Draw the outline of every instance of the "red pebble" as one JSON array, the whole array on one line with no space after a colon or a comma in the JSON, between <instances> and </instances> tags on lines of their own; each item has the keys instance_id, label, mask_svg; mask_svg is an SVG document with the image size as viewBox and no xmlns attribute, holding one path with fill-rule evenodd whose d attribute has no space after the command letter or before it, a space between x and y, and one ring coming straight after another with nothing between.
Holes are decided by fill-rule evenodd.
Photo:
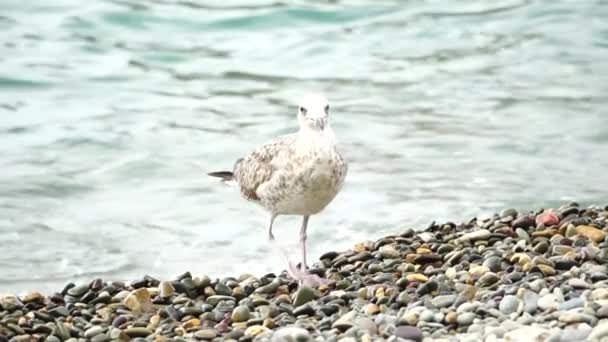
<instances>
[{"instance_id":1,"label":"red pebble","mask_svg":"<svg viewBox=\"0 0 608 342\"><path fill-rule=\"evenodd\" d=\"M544 212L536 217L536 223L537 225L541 223L545 226L547 227L557 225L560 221L558 216L555 213L551 212Z\"/></svg>"}]
</instances>

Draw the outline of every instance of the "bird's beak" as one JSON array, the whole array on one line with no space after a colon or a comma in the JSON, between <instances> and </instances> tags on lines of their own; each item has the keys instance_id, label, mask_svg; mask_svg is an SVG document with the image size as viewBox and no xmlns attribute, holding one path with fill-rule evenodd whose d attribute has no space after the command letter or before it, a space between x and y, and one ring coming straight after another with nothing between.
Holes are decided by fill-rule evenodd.
<instances>
[{"instance_id":1,"label":"bird's beak","mask_svg":"<svg viewBox=\"0 0 608 342\"><path fill-rule=\"evenodd\" d=\"M323 118L318 118L317 120L316 118L316 123L317 127L321 128L320 129L320 130L324 130L325 126L325 119Z\"/></svg>"},{"instance_id":2,"label":"bird's beak","mask_svg":"<svg viewBox=\"0 0 608 342\"><path fill-rule=\"evenodd\" d=\"M311 117L309 119L312 125L320 130L324 130L324 129L326 125L326 118L324 117Z\"/></svg>"}]
</instances>

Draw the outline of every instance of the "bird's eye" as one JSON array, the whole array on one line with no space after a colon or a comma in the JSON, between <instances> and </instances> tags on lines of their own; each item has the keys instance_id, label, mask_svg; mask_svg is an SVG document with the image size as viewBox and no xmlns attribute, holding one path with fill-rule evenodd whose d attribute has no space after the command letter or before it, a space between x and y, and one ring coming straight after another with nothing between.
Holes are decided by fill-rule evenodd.
<instances>
[{"instance_id":1,"label":"bird's eye","mask_svg":"<svg viewBox=\"0 0 608 342\"><path fill-rule=\"evenodd\" d=\"M307 111L306 108L302 107L299 108L300 113L303 113L301 114L306 115Z\"/></svg>"},{"instance_id":2,"label":"bird's eye","mask_svg":"<svg viewBox=\"0 0 608 342\"><path fill-rule=\"evenodd\" d=\"M324 107L325 113L327 113L329 112L329 105L327 105Z\"/></svg>"}]
</instances>

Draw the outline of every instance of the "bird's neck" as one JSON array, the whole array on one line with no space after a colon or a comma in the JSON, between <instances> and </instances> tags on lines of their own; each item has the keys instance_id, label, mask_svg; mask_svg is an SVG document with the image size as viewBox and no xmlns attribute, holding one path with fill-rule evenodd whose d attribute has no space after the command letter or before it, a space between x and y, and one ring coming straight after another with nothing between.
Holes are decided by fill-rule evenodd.
<instances>
[{"instance_id":1,"label":"bird's neck","mask_svg":"<svg viewBox=\"0 0 608 342\"><path fill-rule=\"evenodd\" d=\"M325 152L330 153L334 149L336 141L334 133L330 126L326 126L323 130L315 130L305 127L301 128L298 134L297 145L299 150L304 153L311 151Z\"/></svg>"}]
</instances>

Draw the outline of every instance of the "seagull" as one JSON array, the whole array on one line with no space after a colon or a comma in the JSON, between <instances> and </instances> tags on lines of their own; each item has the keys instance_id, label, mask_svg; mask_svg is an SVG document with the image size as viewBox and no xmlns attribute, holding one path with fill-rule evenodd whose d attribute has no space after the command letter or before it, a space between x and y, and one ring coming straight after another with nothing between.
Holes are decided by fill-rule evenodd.
<instances>
[{"instance_id":1,"label":"seagull","mask_svg":"<svg viewBox=\"0 0 608 342\"><path fill-rule=\"evenodd\" d=\"M302 260L299 271L288 261L290 275L301 284L312 285L320 285L326 281L307 271L306 249L307 231L310 216L318 214L330 204L342 188L349 166L338 149L336 138L329 121L329 101L321 94L308 94L300 100L297 112L299 130L293 133L279 136L260 146L247 156L237 159L231 171L209 172L209 176L221 178L222 182L236 183L242 197L261 206L271 215L268 230L268 238L271 243L276 242L272 230L275 219L281 215L294 215L303 216L299 237Z\"/></svg>"}]
</instances>

